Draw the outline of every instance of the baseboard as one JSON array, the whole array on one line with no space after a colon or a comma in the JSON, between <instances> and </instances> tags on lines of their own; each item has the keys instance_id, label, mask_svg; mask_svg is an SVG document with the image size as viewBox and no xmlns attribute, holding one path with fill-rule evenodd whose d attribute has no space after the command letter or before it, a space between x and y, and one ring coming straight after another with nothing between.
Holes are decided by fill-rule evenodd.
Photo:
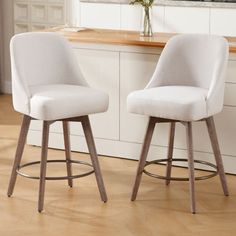
<instances>
[{"instance_id":1,"label":"baseboard","mask_svg":"<svg viewBox=\"0 0 236 236\"><path fill-rule=\"evenodd\" d=\"M96 147L98 152L98 154L102 155L122 158L129 159L138 160L141 150L142 145L137 143L133 143L115 140L111 140L105 139L95 138ZM79 152L88 152L87 145L84 137L77 135L71 135L71 147L72 151ZM159 159L166 158L167 154L167 147L160 146L156 145L151 145L148 156L148 160ZM50 132L49 147L59 149L64 149L63 134L59 133ZM40 146L41 144L41 139L42 135L41 131L35 130L29 130L27 143L31 145ZM222 157L224 162L225 172L231 174L236 174L235 161L235 157L223 155ZM196 151L195 150L194 155L195 159L199 160L203 160L208 162L215 163L214 158L214 154ZM187 158L187 151L182 149L178 149L174 148L174 158ZM208 170L210 169L206 167L201 165L196 164L195 167L201 169ZM174 163L179 166L186 166L186 163Z\"/></svg>"},{"instance_id":2,"label":"baseboard","mask_svg":"<svg viewBox=\"0 0 236 236\"><path fill-rule=\"evenodd\" d=\"M12 85L11 81L5 81L1 84L3 84L2 92L5 94L12 94Z\"/></svg>"}]
</instances>

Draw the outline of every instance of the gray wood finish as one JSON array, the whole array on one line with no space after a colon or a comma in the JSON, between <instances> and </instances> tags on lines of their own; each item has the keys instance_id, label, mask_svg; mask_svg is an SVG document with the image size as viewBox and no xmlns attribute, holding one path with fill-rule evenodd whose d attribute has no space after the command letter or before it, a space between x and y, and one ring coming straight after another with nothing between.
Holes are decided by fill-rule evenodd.
<instances>
[{"instance_id":1,"label":"gray wood finish","mask_svg":"<svg viewBox=\"0 0 236 236\"><path fill-rule=\"evenodd\" d=\"M41 212L43 211L44 202L45 186L46 169L47 165L48 144L49 136L49 128L50 124L48 121L44 121L43 124L43 128L42 143L41 158L40 171L39 192L38 207L38 211Z\"/></svg>"},{"instance_id":2,"label":"gray wood finish","mask_svg":"<svg viewBox=\"0 0 236 236\"><path fill-rule=\"evenodd\" d=\"M13 193L16 181L17 177L17 168L19 167L22 157L25 145L28 132L31 120L32 119L28 116L24 115L22 123L19 137L16 152L14 162L10 179L10 180L7 194L9 198Z\"/></svg>"},{"instance_id":3,"label":"gray wood finish","mask_svg":"<svg viewBox=\"0 0 236 236\"><path fill-rule=\"evenodd\" d=\"M143 171L145 166L146 161L150 145L154 130L156 122L156 119L152 117L150 117L149 120L146 133L143 144L138 166L136 176L135 182L132 193L131 200L133 201L136 199L142 176Z\"/></svg>"},{"instance_id":4,"label":"gray wood finish","mask_svg":"<svg viewBox=\"0 0 236 236\"><path fill-rule=\"evenodd\" d=\"M167 178L166 181L166 185L169 185L170 183L170 179L169 179L171 176L172 161L173 155L174 142L175 130L175 122L171 122L170 129L169 139L168 146L168 152L167 157L168 161L167 161L166 178Z\"/></svg>"},{"instance_id":5,"label":"gray wood finish","mask_svg":"<svg viewBox=\"0 0 236 236\"><path fill-rule=\"evenodd\" d=\"M190 194L191 207L191 211L194 215L196 213L196 209L195 194L195 183L194 168L194 164L193 147L192 129L192 125L191 122L187 122L185 123L186 129L186 138L187 142L188 160L189 180Z\"/></svg>"},{"instance_id":6,"label":"gray wood finish","mask_svg":"<svg viewBox=\"0 0 236 236\"><path fill-rule=\"evenodd\" d=\"M63 123L63 130L64 138L65 152L66 158L67 174L68 176L72 176L72 166L70 160L71 162L71 149L70 140L69 123L66 121L61 122ZM72 179L68 179L68 185L71 187L73 187L73 181Z\"/></svg>"},{"instance_id":7,"label":"gray wood finish","mask_svg":"<svg viewBox=\"0 0 236 236\"><path fill-rule=\"evenodd\" d=\"M224 169L222 158L218 141L215 125L213 117L211 117L206 119L206 123L208 130L209 136L211 141L212 147L214 153L215 159L217 166L221 182L224 194L226 195L224 196L228 196L229 194L226 178L225 174Z\"/></svg>"},{"instance_id":8,"label":"gray wood finish","mask_svg":"<svg viewBox=\"0 0 236 236\"><path fill-rule=\"evenodd\" d=\"M89 152L94 169L97 183L102 201L107 202L107 196L103 180L101 172L99 163L96 149L93 136L91 127L90 122L88 116L84 116L82 120L82 125L87 143Z\"/></svg>"},{"instance_id":9,"label":"gray wood finish","mask_svg":"<svg viewBox=\"0 0 236 236\"><path fill-rule=\"evenodd\" d=\"M48 151L49 131L50 125L57 121L62 121L63 125L64 140L65 146L65 150L67 169L67 177L72 176L71 151L70 145L69 128L69 121L77 122L81 122L82 124L90 155L96 178L102 201L107 202L107 196L99 164L95 145L91 128L90 122L88 116L83 116L79 117L76 117L59 120L51 121L43 121L42 147L41 152L40 172L39 181L38 211L42 213L44 206L45 183L46 181L47 157ZM20 165L25 144L29 128L30 122L34 118L24 115L23 119L20 133L16 152L10 180L8 190L8 194L9 198L12 195L14 188L17 176L17 170ZM73 183L71 178L68 178L68 183L71 188Z\"/></svg>"}]
</instances>

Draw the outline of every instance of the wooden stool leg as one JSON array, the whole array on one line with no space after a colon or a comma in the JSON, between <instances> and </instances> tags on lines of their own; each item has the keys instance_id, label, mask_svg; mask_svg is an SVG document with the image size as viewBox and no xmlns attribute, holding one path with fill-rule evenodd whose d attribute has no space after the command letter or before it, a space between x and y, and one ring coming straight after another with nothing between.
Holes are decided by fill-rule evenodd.
<instances>
[{"instance_id":1,"label":"wooden stool leg","mask_svg":"<svg viewBox=\"0 0 236 236\"><path fill-rule=\"evenodd\" d=\"M220 150L218 141L217 136L215 125L213 117L211 117L206 119L206 122L212 146L216 162L219 173L220 178L224 194L227 196L229 195L227 183L225 174L224 169L222 158Z\"/></svg>"},{"instance_id":2,"label":"wooden stool leg","mask_svg":"<svg viewBox=\"0 0 236 236\"><path fill-rule=\"evenodd\" d=\"M143 145L139 162L137 170L135 182L132 193L131 200L133 201L136 199L137 195L141 180L142 175L145 165L150 145L154 130L156 122L154 118L150 117L146 132L146 133Z\"/></svg>"},{"instance_id":3,"label":"wooden stool leg","mask_svg":"<svg viewBox=\"0 0 236 236\"><path fill-rule=\"evenodd\" d=\"M173 153L174 142L175 128L175 123L173 122L171 122L170 131L168 147L168 154L167 159L168 159L167 163L166 176L167 180L166 178L166 185L169 185L170 183L170 179L169 179L171 176L172 161Z\"/></svg>"},{"instance_id":4,"label":"wooden stool leg","mask_svg":"<svg viewBox=\"0 0 236 236\"><path fill-rule=\"evenodd\" d=\"M189 177L190 193L191 207L191 211L194 215L196 212L195 193L195 182L194 169L194 165L193 148L192 130L192 126L191 122L186 122L186 137L187 141L188 159Z\"/></svg>"},{"instance_id":5,"label":"wooden stool leg","mask_svg":"<svg viewBox=\"0 0 236 236\"><path fill-rule=\"evenodd\" d=\"M16 171L20 164L22 157L27 136L30 124L31 118L28 116L24 115L21 127L20 135L19 136L18 143L16 151L15 158L13 166L10 180L7 194L9 198L13 193L16 181L17 177L17 173Z\"/></svg>"},{"instance_id":6,"label":"wooden stool leg","mask_svg":"<svg viewBox=\"0 0 236 236\"><path fill-rule=\"evenodd\" d=\"M40 171L40 175L39 192L38 207L38 211L41 212L43 211L44 202L45 184L46 171L47 163L48 145L49 134L49 130L50 122L46 121L44 121L43 124L43 128L42 143L41 158Z\"/></svg>"},{"instance_id":7,"label":"wooden stool leg","mask_svg":"<svg viewBox=\"0 0 236 236\"><path fill-rule=\"evenodd\" d=\"M72 166L70 160L71 162L71 147L70 143L69 128L69 123L67 121L63 121L63 128L64 138L65 152L66 158L67 174L68 176L72 176ZM73 181L72 179L68 179L68 185L71 187L73 187Z\"/></svg>"},{"instance_id":8,"label":"wooden stool leg","mask_svg":"<svg viewBox=\"0 0 236 236\"><path fill-rule=\"evenodd\" d=\"M91 159L94 169L97 183L102 201L107 202L107 196L103 180L101 172L99 163L96 149L93 136L91 127L90 122L88 116L84 116L82 120L82 125L87 143L90 154Z\"/></svg>"}]
</instances>

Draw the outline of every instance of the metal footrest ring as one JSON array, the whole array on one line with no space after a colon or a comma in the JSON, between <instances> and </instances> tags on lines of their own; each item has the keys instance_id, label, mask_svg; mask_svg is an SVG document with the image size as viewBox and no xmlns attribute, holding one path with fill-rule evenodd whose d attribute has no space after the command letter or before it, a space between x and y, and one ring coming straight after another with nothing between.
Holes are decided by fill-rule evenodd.
<instances>
[{"instance_id":1,"label":"metal footrest ring","mask_svg":"<svg viewBox=\"0 0 236 236\"><path fill-rule=\"evenodd\" d=\"M94 169L92 169L92 170L82 174L74 175L70 176L52 177L47 177L44 179L49 180L63 180L74 179L84 177L90 175L94 173ZM41 178L38 176L31 176L20 171L22 169L29 166L36 165L38 165L42 162L38 161L34 161L36 162L32 162L24 164L18 167L17 171L16 172L20 175L24 177L32 179L36 179L38 180ZM47 160L47 163L67 163L67 162L75 164L88 166L93 168L92 164L86 162L73 160L68 161L66 160Z\"/></svg>"},{"instance_id":2,"label":"metal footrest ring","mask_svg":"<svg viewBox=\"0 0 236 236\"><path fill-rule=\"evenodd\" d=\"M213 173L207 175L196 177L195 176L195 180L205 180L216 176L217 174L218 176L218 170L217 166L211 163L204 161L198 160L194 160L195 163L197 163L210 167L217 171L208 171ZM151 177L152 177L165 180L183 181L189 181L189 178L185 177L172 177L168 178L165 176L160 175L156 174L154 174L144 169L143 172L147 175ZM168 159L158 159L160 160L156 160L149 162L148 161L145 165L145 167L153 164L159 164L164 162L168 162ZM186 159L174 158L170 161L175 162L173 161L183 162L187 162L188 160Z\"/></svg>"}]
</instances>

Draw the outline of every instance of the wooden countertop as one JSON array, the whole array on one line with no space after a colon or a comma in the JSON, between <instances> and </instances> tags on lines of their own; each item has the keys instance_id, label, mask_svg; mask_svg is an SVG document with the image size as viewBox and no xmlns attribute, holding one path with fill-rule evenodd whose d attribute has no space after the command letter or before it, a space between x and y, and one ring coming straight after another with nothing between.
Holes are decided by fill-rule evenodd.
<instances>
[{"instance_id":1,"label":"wooden countertop","mask_svg":"<svg viewBox=\"0 0 236 236\"><path fill-rule=\"evenodd\" d=\"M139 32L133 31L115 30L95 29L87 29L77 32L68 31L68 28L60 27L56 27L58 28L53 28L45 31L56 32L63 34L66 38L72 42L95 43L107 44L124 45L140 46L159 47L163 48L169 39L176 34L170 33L156 33L151 37L141 37ZM229 42L233 42L233 45L230 45L230 52L236 53L236 37L225 37Z\"/></svg>"}]
</instances>

